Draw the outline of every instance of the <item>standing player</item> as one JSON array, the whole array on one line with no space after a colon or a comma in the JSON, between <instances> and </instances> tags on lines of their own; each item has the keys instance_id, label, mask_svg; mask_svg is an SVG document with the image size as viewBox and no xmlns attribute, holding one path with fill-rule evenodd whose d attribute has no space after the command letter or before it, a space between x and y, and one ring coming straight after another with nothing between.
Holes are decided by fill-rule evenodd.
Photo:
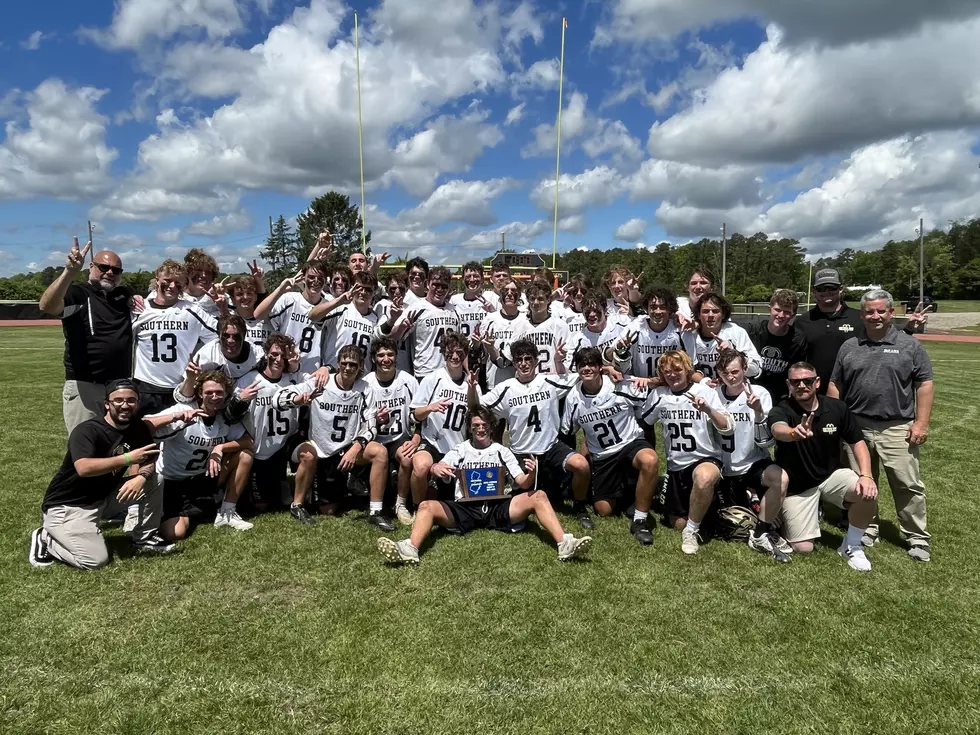
<instances>
[{"instance_id":1,"label":"standing player","mask_svg":"<svg viewBox=\"0 0 980 735\"><path fill-rule=\"evenodd\" d=\"M653 536L647 519L658 474L658 458L653 447L645 438L635 414L647 397L626 383L614 384L610 378L602 375L603 357L597 348L587 347L577 353L573 361L582 381L569 392L566 400L561 429L564 434L574 433L581 427L585 438L592 480L592 496L595 509L600 516L609 516L626 511L627 503L632 503L634 509L629 532L642 545L653 544Z\"/></svg>"},{"instance_id":2,"label":"standing player","mask_svg":"<svg viewBox=\"0 0 980 735\"><path fill-rule=\"evenodd\" d=\"M370 347L379 319L372 306L377 286L376 280L370 273L362 271L355 274L352 288L343 293L338 297L322 302L311 310L310 317L312 323L323 323L323 344L321 356L321 364L336 369L339 351L345 345L356 345L363 353L366 371L371 367Z\"/></svg>"},{"instance_id":3,"label":"standing player","mask_svg":"<svg viewBox=\"0 0 980 735\"><path fill-rule=\"evenodd\" d=\"M486 409L477 406L468 416L470 439L454 447L441 462L433 466L433 475L441 479L450 479L468 470L496 469L498 473L498 487L502 487L501 477L505 471L517 487L524 491L510 497L500 492L485 499L466 498L460 476L454 501L425 501L421 504L409 539L398 542L385 538L378 539L379 552L393 563L418 563L420 546L436 524L453 533L464 534L478 528L515 532L522 530L527 518L533 513L558 546L558 557L561 562L583 553L592 542L589 536L578 538L564 532L545 492L532 490L536 468L534 458L524 459L523 467L512 451L493 441L493 415Z\"/></svg>"},{"instance_id":4,"label":"standing player","mask_svg":"<svg viewBox=\"0 0 980 735\"><path fill-rule=\"evenodd\" d=\"M227 291L231 299L234 310L244 321L246 326L247 340L257 346L261 347L273 330L267 318L257 319L254 314L260 295L264 300L265 294L264 276L261 269L254 262L249 266L253 273L252 277L240 276L232 280L227 287Z\"/></svg>"},{"instance_id":5,"label":"standing player","mask_svg":"<svg viewBox=\"0 0 980 735\"><path fill-rule=\"evenodd\" d=\"M378 330L374 335L390 334L393 327L404 312L405 298L408 291L408 278L404 272L396 271L388 274L385 286L387 297L380 300L375 304L375 312L378 316ZM397 365L399 370L411 373L411 358L408 343L403 339L396 342L398 346L398 356Z\"/></svg>"},{"instance_id":6,"label":"standing player","mask_svg":"<svg viewBox=\"0 0 980 735\"><path fill-rule=\"evenodd\" d=\"M397 368L397 344L390 337L383 337L374 341L371 347L371 356L375 370L364 378L365 383L371 388L375 396L375 405L378 428L377 441L387 449L389 465L397 467L397 491L395 503L396 518L404 525L411 525L412 517L406 503L409 492L413 458L421 443L421 435L412 431L414 423L410 409L419 388L417 380L410 374Z\"/></svg>"},{"instance_id":7,"label":"standing player","mask_svg":"<svg viewBox=\"0 0 980 735\"><path fill-rule=\"evenodd\" d=\"M490 389L515 375L513 364L507 358L510 343L529 328L526 317L519 310L521 288L515 280L509 278L501 287L498 309L485 316L480 325L478 335L488 354L487 371L487 384Z\"/></svg>"},{"instance_id":8,"label":"standing player","mask_svg":"<svg viewBox=\"0 0 980 735\"><path fill-rule=\"evenodd\" d=\"M642 418L649 424L661 423L663 430L668 466L665 511L674 529L682 529L681 550L686 554L697 554L699 547L698 533L713 501L715 489L721 479L722 457L715 434L727 437L732 435L734 428L731 418L724 409L715 391L705 385L693 382L694 370L689 357L681 352L669 352L658 359L657 370L663 385L651 390L643 408Z\"/></svg>"},{"instance_id":9,"label":"standing player","mask_svg":"<svg viewBox=\"0 0 980 735\"><path fill-rule=\"evenodd\" d=\"M213 298L211 294L214 283L219 273L219 269L215 259L201 249L193 248L184 255L184 266L187 279L183 295L184 300L196 305L215 320L222 312L220 307L223 305L220 300Z\"/></svg>"},{"instance_id":10,"label":"standing player","mask_svg":"<svg viewBox=\"0 0 980 735\"><path fill-rule=\"evenodd\" d=\"M459 315L460 321L460 331L467 338L475 334L477 328L488 313L494 311L494 307L487 301L482 292L483 280L483 268L480 263L473 261L465 264L462 268L462 278L464 286L464 291L451 296L449 302Z\"/></svg>"},{"instance_id":11,"label":"standing player","mask_svg":"<svg viewBox=\"0 0 980 735\"><path fill-rule=\"evenodd\" d=\"M162 450L157 462L157 473L164 482L162 535L170 541L185 538L196 524L215 518L215 526L228 525L241 531L252 526L240 518L236 509L239 490L231 480L244 460L250 469L252 441L240 423L229 424L222 413L232 392L233 382L224 372L213 371L200 374L195 384L195 396L199 409L189 409L181 404L144 418L157 439L163 441ZM220 508L215 508L215 494L221 487L225 487L225 496Z\"/></svg>"},{"instance_id":12,"label":"standing player","mask_svg":"<svg viewBox=\"0 0 980 735\"><path fill-rule=\"evenodd\" d=\"M649 290L645 297L647 315L638 317L627 326L615 349L615 365L621 372L641 378L653 379L657 377L656 365L660 356L672 351L683 350L682 334L674 323L674 316L677 312L677 301L671 289L659 286Z\"/></svg>"},{"instance_id":13,"label":"standing player","mask_svg":"<svg viewBox=\"0 0 980 735\"><path fill-rule=\"evenodd\" d=\"M714 281L713 275L705 268L698 267L694 270L687 281L687 296L677 297L678 309L676 313L676 319L680 328L685 331L694 328L696 320L694 314L694 306L701 297L712 290L712 285Z\"/></svg>"},{"instance_id":14,"label":"standing player","mask_svg":"<svg viewBox=\"0 0 980 735\"><path fill-rule=\"evenodd\" d=\"M753 378L760 374L762 361L744 328L731 321L731 304L720 294L710 292L703 295L694 306L698 319L698 328L694 331L684 333L684 348L693 361L695 370L703 375L705 381L711 381L712 387L717 385L715 368L719 352L727 348L733 348L746 355L748 362L747 375Z\"/></svg>"},{"instance_id":15,"label":"standing player","mask_svg":"<svg viewBox=\"0 0 980 735\"><path fill-rule=\"evenodd\" d=\"M558 440L561 423L559 401L567 395L575 379L536 373L539 355L537 345L525 339L519 339L512 344L510 350L516 373L516 377L499 383L485 395L480 396L474 378L469 379L469 401L471 406L482 405L492 410L496 417L506 420L510 437L511 449L522 459L532 456L537 460L539 469L549 471L560 478L567 472L572 473L572 488L575 505L574 512L581 526L589 530L595 526L585 504L589 488L590 472L586 458Z\"/></svg>"},{"instance_id":16,"label":"standing player","mask_svg":"<svg viewBox=\"0 0 980 735\"><path fill-rule=\"evenodd\" d=\"M525 340L537 346L538 352L537 372L542 374L563 373L571 367L571 355L573 344L571 334L567 324L562 318L552 316L549 311L551 291L549 287L541 282L535 281L527 290L529 311L528 316L528 324L523 331L515 334L515 339ZM557 370L556 355L562 355L563 369Z\"/></svg>"},{"instance_id":17,"label":"standing player","mask_svg":"<svg viewBox=\"0 0 980 735\"><path fill-rule=\"evenodd\" d=\"M333 298L337 298L350 289L353 282L353 274L350 268L344 265L334 265L330 270L329 289L329 293Z\"/></svg>"},{"instance_id":18,"label":"standing player","mask_svg":"<svg viewBox=\"0 0 980 735\"><path fill-rule=\"evenodd\" d=\"M310 321L309 315L313 308L324 300L323 291L326 281L326 267L319 261L305 263L301 273L286 279L255 308L254 314L259 320L268 317L275 331L291 337L297 345L303 372L311 373L320 367L322 325Z\"/></svg>"},{"instance_id":19,"label":"standing player","mask_svg":"<svg viewBox=\"0 0 980 735\"><path fill-rule=\"evenodd\" d=\"M384 447L376 442L375 397L369 385L359 378L363 362L363 355L357 346L347 345L341 348L338 358L338 372L331 375L325 387L319 390L312 376L294 391L291 398L285 398L294 406L310 404L310 438L298 446L291 457L298 464L292 508L302 505L312 488L313 501L324 515L335 515L342 494L347 488L346 476L358 466L370 466L370 496L368 522L383 531L394 531L394 525L382 515L383 499L387 476L388 454Z\"/></svg>"},{"instance_id":20,"label":"standing player","mask_svg":"<svg viewBox=\"0 0 980 735\"><path fill-rule=\"evenodd\" d=\"M553 314L562 317L566 322L573 337L582 331L586 324L586 319L583 313L583 308L585 296L592 288L591 281L580 273L573 277L560 290L563 295L561 301L552 301L551 308Z\"/></svg>"},{"instance_id":21,"label":"standing player","mask_svg":"<svg viewBox=\"0 0 980 735\"><path fill-rule=\"evenodd\" d=\"M603 284L611 296L606 302L607 313L611 316L624 316L628 319L632 318L632 304L640 301L642 297L637 289L638 283L643 274L634 277L628 269L616 266L608 270L603 277Z\"/></svg>"},{"instance_id":22,"label":"standing player","mask_svg":"<svg viewBox=\"0 0 980 735\"><path fill-rule=\"evenodd\" d=\"M409 260L405 265L405 270L408 278L409 290L406 294L404 303L407 307L413 305L418 301L425 300L428 292L427 287L429 275L429 267L426 261L418 256Z\"/></svg>"},{"instance_id":23,"label":"standing player","mask_svg":"<svg viewBox=\"0 0 980 735\"><path fill-rule=\"evenodd\" d=\"M793 290L779 289L773 295L770 301L770 319L752 322L746 328L750 338L762 358L761 373L756 379L777 401L787 395L786 378L789 365L805 360L808 349L806 338L792 323L797 314L798 302L797 294Z\"/></svg>"},{"instance_id":24,"label":"standing player","mask_svg":"<svg viewBox=\"0 0 980 735\"><path fill-rule=\"evenodd\" d=\"M156 270L157 294L145 301L145 310L133 316L133 331L135 342L135 356L134 375L141 394L141 413L154 413L174 404L174 389L180 385L183 371L200 341L207 343L217 338L217 324L212 317L181 298L184 280L184 270L182 264L168 259Z\"/></svg>"},{"instance_id":25,"label":"standing player","mask_svg":"<svg viewBox=\"0 0 980 735\"><path fill-rule=\"evenodd\" d=\"M589 347L597 348L607 365L613 363L613 350L629 323L628 319L619 313L608 315L604 296L599 292L593 291L586 295L582 311L586 321L586 327L577 334L577 340L575 351Z\"/></svg>"},{"instance_id":26,"label":"standing player","mask_svg":"<svg viewBox=\"0 0 980 735\"><path fill-rule=\"evenodd\" d=\"M449 334L443 342L442 349L445 366L426 376L421 382L411 405L413 420L421 426L421 434L424 445L413 455L412 462L411 486L414 501L418 505L424 499L428 486L430 467L441 460L444 455L465 439L464 425L468 402L468 392L464 367L469 352L467 340L461 334ZM479 399L480 391L477 386L476 394Z\"/></svg>"},{"instance_id":27,"label":"standing player","mask_svg":"<svg viewBox=\"0 0 980 735\"><path fill-rule=\"evenodd\" d=\"M745 507L753 507L758 503L760 520L749 536L748 545L751 549L770 556L778 562L789 562L792 549L787 542L775 533L774 526L787 492L789 481L788 475L770 458L769 450L774 444L766 422L773 405L769 392L763 386L750 384L746 376L747 361L744 355L733 349L726 349L720 353L717 365L720 384L716 389L722 404L734 422L734 434L721 438L720 445L723 455L723 480L720 493L728 502Z\"/></svg>"},{"instance_id":28,"label":"standing player","mask_svg":"<svg viewBox=\"0 0 980 735\"><path fill-rule=\"evenodd\" d=\"M433 269L428 277L428 290L425 298L413 302L408 313L402 315L391 331L391 336L397 341L403 338L408 340L413 358L414 374L420 380L445 365L441 348L446 335L460 331L460 317L448 303L449 290L451 275L445 267L439 266ZM384 335L383 324L380 330Z\"/></svg>"},{"instance_id":29,"label":"standing player","mask_svg":"<svg viewBox=\"0 0 980 735\"><path fill-rule=\"evenodd\" d=\"M496 310L500 308L500 301L504 284L512 280L511 271L509 266L501 263L491 264L491 273L490 280L492 289L483 292L484 299Z\"/></svg>"}]
</instances>

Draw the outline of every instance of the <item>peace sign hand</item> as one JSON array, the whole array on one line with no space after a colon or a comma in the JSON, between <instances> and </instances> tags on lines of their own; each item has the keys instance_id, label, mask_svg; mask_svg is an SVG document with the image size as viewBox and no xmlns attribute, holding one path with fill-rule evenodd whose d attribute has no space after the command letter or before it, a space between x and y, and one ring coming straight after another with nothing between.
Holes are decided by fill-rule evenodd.
<instances>
[{"instance_id":1,"label":"peace sign hand","mask_svg":"<svg viewBox=\"0 0 980 735\"><path fill-rule=\"evenodd\" d=\"M800 424L793 428L793 441L803 441L813 436L812 427L814 415L813 413L807 413L804 416Z\"/></svg>"},{"instance_id":2,"label":"peace sign hand","mask_svg":"<svg viewBox=\"0 0 980 735\"><path fill-rule=\"evenodd\" d=\"M238 395L239 401L246 402L253 400L257 396L261 386L261 378L256 377L254 381L248 386L240 391Z\"/></svg>"},{"instance_id":3,"label":"peace sign hand","mask_svg":"<svg viewBox=\"0 0 980 735\"><path fill-rule=\"evenodd\" d=\"M638 342L639 332L631 332L630 330L626 330L616 344L616 350L625 352Z\"/></svg>"},{"instance_id":4,"label":"peace sign hand","mask_svg":"<svg viewBox=\"0 0 980 735\"><path fill-rule=\"evenodd\" d=\"M685 393L684 396L690 401L694 408L701 412L706 414L710 412L710 407L706 399L702 396L689 393Z\"/></svg>"},{"instance_id":5,"label":"peace sign hand","mask_svg":"<svg viewBox=\"0 0 980 735\"><path fill-rule=\"evenodd\" d=\"M85 259L91 250L92 244L90 240L82 250L79 249L79 242L76 235L73 239L73 244L71 249L68 254L66 264L66 270L70 273L74 274L80 272L84 265Z\"/></svg>"},{"instance_id":6,"label":"peace sign hand","mask_svg":"<svg viewBox=\"0 0 980 735\"><path fill-rule=\"evenodd\" d=\"M265 290L265 283L264 279L265 277L264 270L257 264L257 260L253 260L252 263L247 263L251 276L256 285L257 290L261 292Z\"/></svg>"},{"instance_id":7,"label":"peace sign hand","mask_svg":"<svg viewBox=\"0 0 980 735\"><path fill-rule=\"evenodd\" d=\"M933 309L933 305L931 304L924 306L921 301L912 313L907 315L908 317L907 324L913 332L917 333L923 331L928 321L927 313Z\"/></svg>"}]
</instances>

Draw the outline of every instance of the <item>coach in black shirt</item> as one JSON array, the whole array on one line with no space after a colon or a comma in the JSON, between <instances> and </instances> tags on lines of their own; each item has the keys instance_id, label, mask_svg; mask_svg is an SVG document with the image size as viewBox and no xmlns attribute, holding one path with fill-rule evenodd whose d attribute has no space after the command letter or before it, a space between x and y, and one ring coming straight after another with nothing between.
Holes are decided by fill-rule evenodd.
<instances>
[{"instance_id":1,"label":"coach in black shirt","mask_svg":"<svg viewBox=\"0 0 980 735\"><path fill-rule=\"evenodd\" d=\"M88 280L84 283L74 282L92 245L88 242L83 250L79 250L76 236L63 273L45 290L38 305L44 313L61 317L65 339L65 383L63 391L63 416L68 435L81 421L104 416L105 385L110 381L131 376L132 335L130 311L135 297L131 289L120 284L123 268L119 256L110 250L95 253L89 268Z\"/></svg>"},{"instance_id":2,"label":"coach in black shirt","mask_svg":"<svg viewBox=\"0 0 980 735\"><path fill-rule=\"evenodd\" d=\"M818 510L822 496L841 508L849 508L849 525L846 536L838 551L856 571L870 571L871 567L861 544L861 538L874 516L877 487L871 476L870 454L852 414L843 402L818 394L820 380L813 366L807 363L797 363L789 367L788 385L790 396L769 411L768 422L772 436L778 441L774 461L788 473L790 483L787 496L783 503L783 535L796 551L805 553L813 550L813 539L820 537ZM843 443L850 445L860 471L839 467Z\"/></svg>"}]
</instances>

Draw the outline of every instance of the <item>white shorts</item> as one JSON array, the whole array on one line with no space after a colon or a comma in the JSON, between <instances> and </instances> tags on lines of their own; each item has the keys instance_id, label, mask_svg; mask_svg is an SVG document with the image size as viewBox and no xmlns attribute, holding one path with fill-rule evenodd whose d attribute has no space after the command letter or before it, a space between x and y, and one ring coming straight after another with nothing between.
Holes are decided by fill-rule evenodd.
<instances>
[{"instance_id":1,"label":"white shorts","mask_svg":"<svg viewBox=\"0 0 980 735\"><path fill-rule=\"evenodd\" d=\"M819 524L818 512L821 499L825 498L841 508L845 508L845 495L857 484L859 475L849 468L842 468L834 471L824 482L799 494L789 495L783 500L781 512L782 528L782 535L789 542L798 542L819 538L821 534Z\"/></svg>"}]
</instances>

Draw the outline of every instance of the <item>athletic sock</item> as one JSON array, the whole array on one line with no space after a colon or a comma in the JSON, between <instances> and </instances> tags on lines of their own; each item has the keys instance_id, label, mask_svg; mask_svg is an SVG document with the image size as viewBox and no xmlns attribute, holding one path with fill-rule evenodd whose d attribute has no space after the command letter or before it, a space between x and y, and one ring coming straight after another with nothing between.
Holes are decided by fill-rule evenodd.
<instances>
[{"instance_id":1,"label":"athletic sock","mask_svg":"<svg viewBox=\"0 0 980 735\"><path fill-rule=\"evenodd\" d=\"M694 533L698 533L700 528L701 522L695 522L689 518L686 524L686 529L691 531Z\"/></svg>"},{"instance_id":2,"label":"athletic sock","mask_svg":"<svg viewBox=\"0 0 980 735\"><path fill-rule=\"evenodd\" d=\"M400 496L396 496L394 507L397 509L401 507L407 507L406 503L406 499Z\"/></svg>"},{"instance_id":3,"label":"athletic sock","mask_svg":"<svg viewBox=\"0 0 980 735\"><path fill-rule=\"evenodd\" d=\"M382 501L369 501L369 510L370 514L380 513L382 511L383 503Z\"/></svg>"},{"instance_id":4,"label":"athletic sock","mask_svg":"<svg viewBox=\"0 0 980 735\"><path fill-rule=\"evenodd\" d=\"M758 538L770 532L772 525L771 523L759 521L753 531L753 537Z\"/></svg>"},{"instance_id":5,"label":"athletic sock","mask_svg":"<svg viewBox=\"0 0 980 735\"><path fill-rule=\"evenodd\" d=\"M233 513L236 509L236 503L227 501L222 501L220 508L220 514L224 515Z\"/></svg>"},{"instance_id":6,"label":"athletic sock","mask_svg":"<svg viewBox=\"0 0 980 735\"><path fill-rule=\"evenodd\" d=\"M566 541L571 538L573 538L573 534L568 533L564 533L563 538L561 542L558 542L558 546L559 546Z\"/></svg>"},{"instance_id":7,"label":"athletic sock","mask_svg":"<svg viewBox=\"0 0 980 735\"><path fill-rule=\"evenodd\" d=\"M634 509L633 520L636 521L645 521L648 516L648 512L644 511L641 511Z\"/></svg>"},{"instance_id":8,"label":"athletic sock","mask_svg":"<svg viewBox=\"0 0 980 735\"><path fill-rule=\"evenodd\" d=\"M846 544L850 547L861 547L861 539L866 530L864 529L858 528L851 524L849 524L846 534Z\"/></svg>"}]
</instances>

